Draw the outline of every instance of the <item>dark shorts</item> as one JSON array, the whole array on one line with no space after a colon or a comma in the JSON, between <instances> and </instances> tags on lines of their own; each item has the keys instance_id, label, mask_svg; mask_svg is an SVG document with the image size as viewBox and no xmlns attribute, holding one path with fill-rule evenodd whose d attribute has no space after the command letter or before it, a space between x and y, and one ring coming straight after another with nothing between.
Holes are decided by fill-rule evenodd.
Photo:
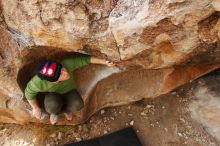
<instances>
[{"instance_id":1,"label":"dark shorts","mask_svg":"<svg viewBox=\"0 0 220 146\"><path fill-rule=\"evenodd\" d=\"M68 113L71 112L75 112L80 110L84 107L84 103L80 95L76 90L73 90L65 94L50 93L46 93L45 96L44 103L44 107L47 113L48 112L50 114L58 114L64 112Z\"/></svg>"}]
</instances>

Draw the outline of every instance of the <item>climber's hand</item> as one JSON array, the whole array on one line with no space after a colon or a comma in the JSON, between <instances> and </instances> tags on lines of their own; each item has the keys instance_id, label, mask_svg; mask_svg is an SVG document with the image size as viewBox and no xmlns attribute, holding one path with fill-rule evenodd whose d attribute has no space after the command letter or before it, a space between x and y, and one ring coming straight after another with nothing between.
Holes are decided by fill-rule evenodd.
<instances>
[{"instance_id":1,"label":"climber's hand","mask_svg":"<svg viewBox=\"0 0 220 146\"><path fill-rule=\"evenodd\" d=\"M34 117L35 117L40 120L41 118L41 116L42 112L40 108L35 108L34 107L33 112Z\"/></svg>"},{"instance_id":2,"label":"climber's hand","mask_svg":"<svg viewBox=\"0 0 220 146\"><path fill-rule=\"evenodd\" d=\"M107 60L105 60L105 65L110 66L108 67L112 67L116 65L112 62Z\"/></svg>"},{"instance_id":3,"label":"climber's hand","mask_svg":"<svg viewBox=\"0 0 220 146\"><path fill-rule=\"evenodd\" d=\"M110 67L112 67L116 65L111 61L105 60L107 59L102 59L94 57L91 57L91 63L98 64L106 65Z\"/></svg>"}]
</instances>

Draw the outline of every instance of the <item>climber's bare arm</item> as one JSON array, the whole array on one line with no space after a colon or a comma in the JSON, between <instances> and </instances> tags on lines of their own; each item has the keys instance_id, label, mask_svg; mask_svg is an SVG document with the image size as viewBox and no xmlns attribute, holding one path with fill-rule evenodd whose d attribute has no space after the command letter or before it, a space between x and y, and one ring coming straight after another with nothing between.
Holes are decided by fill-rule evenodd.
<instances>
[{"instance_id":1,"label":"climber's bare arm","mask_svg":"<svg viewBox=\"0 0 220 146\"><path fill-rule=\"evenodd\" d=\"M36 99L32 99L34 100L28 100L29 103L33 109L33 115L38 119L40 119L42 113L40 107L39 107L37 102Z\"/></svg>"},{"instance_id":2,"label":"climber's bare arm","mask_svg":"<svg viewBox=\"0 0 220 146\"><path fill-rule=\"evenodd\" d=\"M100 59L95 57L91 57L91 63L97 64L101 64L106 65L111 67L116 65L112 62L104 59Z\"/></svg>"}]
</instances>

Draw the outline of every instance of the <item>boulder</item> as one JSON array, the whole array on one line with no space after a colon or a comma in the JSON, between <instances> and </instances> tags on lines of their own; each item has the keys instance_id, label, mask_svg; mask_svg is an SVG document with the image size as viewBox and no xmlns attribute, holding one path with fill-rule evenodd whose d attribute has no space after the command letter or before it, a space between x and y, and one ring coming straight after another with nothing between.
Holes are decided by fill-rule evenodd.
<instances>
[{"instance_id":1,"label":"boulder","mask_svg":"<svg viewBox=\"0 0 220 146\"><path fill-rule=\"evenodd\" d=\"M30 122L43 123L48 123L48 119L43 121L38 121L30 115L31 109L24 96L23 92L27 83L33 75L33 71L36 64L43 59L53 59L59 61L66 57L74 56L76 52L90 55L114 61L117 67L113 68L109 68L97 65L91 65L76 71L75 75L79 91L83 97L86 106L81 113L82 115L72 123L63 120L58 124L78 124L84 122L100 109L111 106L116 106L126 104L146 98L153 98L171 91L180 86L220 67L220 57L219 44L220 32L218 2L210 0L159 0L155 1L149 0L105 0L101 1L97 0L48 0L44 1L38 0L2 0L0 12L0 83L0 122L25 124Z\"/></svg>"}]
</instances>

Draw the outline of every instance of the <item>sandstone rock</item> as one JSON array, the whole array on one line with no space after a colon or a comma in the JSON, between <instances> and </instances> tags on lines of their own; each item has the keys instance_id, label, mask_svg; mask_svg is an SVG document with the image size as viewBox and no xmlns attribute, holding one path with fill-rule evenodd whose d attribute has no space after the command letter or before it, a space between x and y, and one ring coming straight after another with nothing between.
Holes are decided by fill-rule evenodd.
<instances>
[{"instance_id":1,"label":"sandstone rock","mask_svg":"<svg viewBox=\"0 0 220 146\"><path fill-rule=\"evenodd\" d=\"M212 3L212 5L216 11L220 11L220 2L217 0L213 0Z\"/></svg>"},{"instance_id":2,"label":"sandstone rock","mask_svg":"<svg viewBox=\"0 0 220 146\"><path fill-rule=\"evenodd\" d=\"M102 53L113 60L127 59L131 59L138 54L149 56L154 58L152 63L145 61L144 66L149 68L156 67L162 67L175 64L187 59L186 56L200 45L198 34L198 23L215 12L214 8L211 5L212 0L192 0L185 2L185 0L160 0L156 1L142 0L131 1L133 0L89 1L76 1L74 2L66 0L42 1L35 1L3 0L2 3L3 14L7 25L14 31L18 32L21 36L27 40L31 40L36 45L41 45L62 48L69 51L75 51L84 48L88 52L97 52ZM165 43L169 43L168 47L169 53L160 49ZM139 64L143 64L143 60Z\"/></svg>"},{"instance_id":3,"label":"sandstone rock","mask_svg":"<svg viewBox=\"0 0 220 146\"><path fill-rule=\"evenodd\" d=\"M219 102L220 104L219 91L219 80L220 80L219 76L217 76L213 75L202 80L203 82L203 84L197 84L197 86L194 92L195 97L196 99L189 105L192 117L194 119L198 122L201 123L210 134L219 140L220 140L220 109Z\"/></svg>"},{"instance_id":4,"label":"sandstone rock","mask_svg":"<svg viewBox=\"0 0 220 146\"><path fill-rule=\"evenodd\" d=\"M1 23L0 32L0 85L0 122L25 124L31 122L39 122L30 115L31 108L25 100L23 91L27 83L33 76L34 66L41 60L45 58L49 59L53 59L58 61L67 56L73 55L74 50L102 58L106 58L115 62L117 67L111 68L95 65L89 66L75 72L78 89L82 95L85 102L86 107L82 112L81 117L76 117L75 121L70 124L78 124L84 122L96 112L105 107L121 105L140 100L144 98L151 98L164 94L213 70L220 67L219 39L220 33L218 9L213 7L217 1L207 0L159 0L155 1L147 0L108 0L100 1L96 0L92 1L86 0L81 1L57 0L50 1L24 0L2 0L0 12ZM48 119L46 119L41 123L48 123ZM66 124L64 119L59 124Z\"/></svg>"},{"instance_id":5,"label":"sandstone rock","mask_svg":"<svg viewBox=\"0 0 220 146\"><path fill-rule=\"evenodd\" d=\"M145 54L144 50L154 52L154 46L167 41L171 44L170 48L175 52L180 53L179 60L181 56L184 60L184 54L192 51L191 47L195 47L199 45L199 41L197 31L196 24L201 20L213 13L214 11L212 7L206 7L211 1L189 1L189 4L182 5L182 4L176 5L169 7L170 6L162 1L164 0L152 1L146 1L142 0L136 1L129 1L121 0L116 7L111 13L109 18L110 26L117 43L120 47L119 49L120 53L122 59L126 59L131 58L135 55L139 53L143 52L142 55ZM199 10L203 11L203 15L200 14ZM158 38L162 35L164 35L167 37ZM197 9L198 7L202 9L198 9ZM198 11L195 11L196 8ZM168 19L168 17L172 19Z\"/></svg>"}]
</instances>

